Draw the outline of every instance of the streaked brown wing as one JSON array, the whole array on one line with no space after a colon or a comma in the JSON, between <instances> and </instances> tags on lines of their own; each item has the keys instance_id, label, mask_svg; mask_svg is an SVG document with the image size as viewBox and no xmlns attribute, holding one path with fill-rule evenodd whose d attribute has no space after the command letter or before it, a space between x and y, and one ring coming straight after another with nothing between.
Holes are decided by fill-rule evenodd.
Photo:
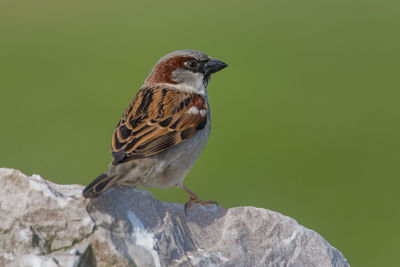
<instances>
[{"instance_id":1,"label":"streaked brown wing","mask_svg":"<svg viewBox=\"0 0 400 267\"><path fill-rule=\"evenodd\" d=\"M161 152L172 146L176 145L191 137L199 131L203 129L207 121L207 104L203 97L197 94L181 92L176 90L163 88L142 88L127 108L115 130L113 135L111 151L114 158L114 164L137 158L147 157Z\"/></svg>"}]
</instances>

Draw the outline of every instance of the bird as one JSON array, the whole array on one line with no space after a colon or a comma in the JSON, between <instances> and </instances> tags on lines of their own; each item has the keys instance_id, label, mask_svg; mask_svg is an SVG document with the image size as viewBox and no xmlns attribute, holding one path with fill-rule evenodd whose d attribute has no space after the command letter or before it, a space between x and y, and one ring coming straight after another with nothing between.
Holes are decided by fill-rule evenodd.
<instances>
[{"instance_id":1,"label":"bird","mask_svg":"<svg viewBox=\"0 0 400 267\"><path fill-rule=\"evenodd\" d=\"M112 136L111 152L113 159L106 171L100 175L85 188L82 193L85 198L96 198L115 184L133 186L163 188L179 187L189 194L189 199L184 206L185 214L194 203L205 205L218 204L212 200L203 201L193 192L183 184L183 180L191 169L203 150L209 137L211 126L211 114L207 89L212 74L223 69L229 65L198 50L188 49L190 50L178 50L170 53L161 58L154 66L137 94L127 107L116 127Z\"/></svg>"}]
</instances>

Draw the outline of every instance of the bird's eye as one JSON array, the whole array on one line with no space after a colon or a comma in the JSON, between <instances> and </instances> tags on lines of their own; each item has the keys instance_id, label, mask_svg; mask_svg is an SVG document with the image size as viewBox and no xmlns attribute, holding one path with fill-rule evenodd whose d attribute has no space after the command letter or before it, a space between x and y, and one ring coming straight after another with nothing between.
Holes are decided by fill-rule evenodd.
<instances>
[{"instance_id":1,"label":"bird's eye","mask_svg":"<svg viewBox=\"0 0 400 267\"><path fill-rule=\"evenodd\" d=\"M188 68L193 69L197 69L198 65L198 62L194 60L190 60L190 61L185 62L185 64Z\"/></svg>"}]
</instances>

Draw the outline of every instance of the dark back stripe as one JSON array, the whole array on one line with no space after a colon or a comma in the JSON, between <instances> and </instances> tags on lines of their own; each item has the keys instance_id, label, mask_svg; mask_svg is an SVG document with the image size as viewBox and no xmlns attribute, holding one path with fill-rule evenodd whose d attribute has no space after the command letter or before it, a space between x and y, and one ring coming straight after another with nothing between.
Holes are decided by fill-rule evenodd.
<instances>
[{"instance_id":1,"label":"dark back stripe","mask_svg":"<svg viewBox=\"0 0 400 267\"><path fill-rule=\"evenodd\" d=\"M141 117L136 117L131 119L130 118L129 123L132 129L136 128L143 120L143 118Z\"/></svg>"},{"instance_id":2,"label":"dark back stripe","mask_svg":"<svg viewBox=\"0 0 400 267\"><path fill-rule=\"evenodd\" d=\"M132 152L131 150L137 143L137 142L147 135L155 131L157 129L155 128L151 130L139 137L135 138L127 145L125 149L128 152L126 153L130 153Z\"/></svg>"},{"instance_id":3,"label":"dark back stripe","mask_svg":"<svg viewBox=\"0 0 400 267\"><path fill-rule=\"evenodd\" d=\"M113 137L114 145L114 149L117 150L121 148L124 144L124 143L119 142L118 136L117 134L117 130L115 130L114 133L114 139Z\"/></svg>"},{"instance_id":4,"label":"dark back stripe","mask_svg":"<svg viewBox=\"0 0 400 267\"><path fill-rule=\"evenodd\" d=\"M191 98L189 97L185 99L185 106L188 106L191 101Z\"/></svg>"},{"instance_id":5,"label":"dark back stripe","mask_svg":"<svg viewBox=\"0 0 400 267\"><path fill-rule=\"evenodd\" d=\"M160 126L163 127L167 127L170 123L172 119L172 117L170 117L160 122L159 123Z\"/></svg>"},{"instance_id":6,"label":"dark back stripe","mask_svg":"<svg viewBox=\"0 0 400 267\"><path fill-rule=\"evenodd\" d=\"M130 137L132 132L133 131L129 129L125 126L127 125L123 125L119 127L119 131L120 135L122 138L124 140Z\"/></svg>"},{"instance_id":7,"label":"dark back stripe","mask_svg":"<svg viewBox=\"0 0 400 267\"><path fill-rule=\"evenodd\" d=\"M197 130L202 130L205 126L207 122L207 117L206 117L194 128Z\"/></svg>"},{"instance_id":8,"label":"dark back stripe","mask_svg":"<svg viewBox=\"0 0 400 267\"><path fill-rule=\"evenodd\" d=\"M185 130L181 132L181 136L182 140L186 139L187 138L191 135L193 128L189 127L191 128L188 128Z\"/></svg>"},{"instance_id":9,"label":"dark back stripe","mask_svg":"<svg viewBox=\"0 0 400 267\"><path fill-rule=\"evenodd\" d=\"M137 135L141 132L149 128L150 127L152 126L145 124L147 125L145 125L136 131L132 133L132 136L136 136Z\"/></svg>"},{"instance_id":10,"label":"dark back stripe","mask_svg":"<svg viewBox=\"0 0 400 267\"><path fill-rule=\"evenodd\" d=\"M136 112L138 114L143 114L147 113L150 104L151 104L153 97L153 90L148 89L143 92L143 97L141 102Z\"/></svg>"},{"instance_id":11,"label":"dark back stripe","mask_svg":"<svg viewBox=\"0 0 400 267\"><path fill-rule=\"evenodd\" d=\"M159 110L158 109L158 114L157 118L160 118L164 116L164 106L163 102L165 97L167 93L167 89L163 88L165 89L162 89L162 93L161 98L158 104Z\"/></svg>"},{"instance_id":12,"label":"dark back stripe","mask_svg":"<svg viewBox=\"0 0 400 267\"><path fill-rule=\"evenodd\" d=\"M180 122L181 118L180 116L170 127L171 129L175 129L176 128L178 123Z\"/></svg>"}]
</instances>

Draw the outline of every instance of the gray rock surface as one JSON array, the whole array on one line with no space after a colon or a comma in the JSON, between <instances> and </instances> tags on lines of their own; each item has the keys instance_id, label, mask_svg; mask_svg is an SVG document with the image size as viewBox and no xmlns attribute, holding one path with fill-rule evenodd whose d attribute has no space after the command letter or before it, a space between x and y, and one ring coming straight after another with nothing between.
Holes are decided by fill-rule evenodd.
<instances>
[{"instance_id":1,"label":"gray rock surface","mask_svg":"<svg viewBox=\"0 0 400 267\"><path fill-rule=\"evenodd\" d=\"M239 207L226 210L222 207L194 205L187 216L183 210L183 205L158 201L149 192L116 186L97 199L90 201L81 196L82 185L58 185L47 181L37 175L27 176L16 170L2 168L0 172L0 266L189 266L349 266L343 255L315 232L300 225L293 219L269 210L251 207Z\"/></svg>"}]
</instances>

